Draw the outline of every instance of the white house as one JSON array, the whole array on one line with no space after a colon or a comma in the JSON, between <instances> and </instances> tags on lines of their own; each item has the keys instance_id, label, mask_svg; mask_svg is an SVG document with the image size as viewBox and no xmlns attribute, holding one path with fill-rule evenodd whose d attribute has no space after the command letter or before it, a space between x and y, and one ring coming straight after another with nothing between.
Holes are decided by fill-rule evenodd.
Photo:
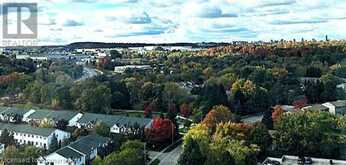
<instances>
[{"instance_id":1,"label":"white house","mask_svg":"<svg viewBox=\"0 0 346 165\"><path fill-rule=\"evenodd\" d=\"M37 164L40 165L51 165L52 163L55 165L84 165L85 159L84 155L83 155L80 153L69 147L64 147L45 157L42 157L37 160Z\"/></svg>"},{"instance_id":2,"label":"white house","mask_svg":"<svg viewBox=\"0 0 346 165\"><path fill-rule=\"evenodd\" d=\"M0 135L5 129L12 133L16 142L21 145L26 144L32 145L39 148L48 149L55 135L59 144L70 138L70 133L56 129L52 128L41 128L23 124L15 124L1 123L0 126Z\"/></svg>"},{"instance_id":3,"label":"white house","mask_svg":"<svg viewBox=\"0 0 346 165\"><path fill-rule=\"evenodd\" d=\"M54 164L55 165L83 165L87 164L96 157L99 152L107 147L111 141L109 138L102 137L97 135L89 135L84 137L83 137L76 141L60 149L53 153L43 157L41 157L37 160L37 164L40 165Z\"/></svg>"},{"instance_id":4,"label":"white house","mask_svg":"<svg viewBox=\"0 0 346 165\"><path fill-rule=\"evenodd\" d=\"M346 100L339 100L337 101L331 102L327 102L323 104L322 105L328 108L330 113L336 115L345 115L346 113Z\"/></svg>"},{"instance_id":5,"label":"white house","mask_svg":"<svg viewBox=\"0 0 346 165\"><path fill-rule=\"evenodd\" d=\"M32 110L22 109L10 107L0 107L0 120L4 122L16 123L21 122L22 122L23 118L25 118L33 112Z\"/></svg>"}]
</instances>

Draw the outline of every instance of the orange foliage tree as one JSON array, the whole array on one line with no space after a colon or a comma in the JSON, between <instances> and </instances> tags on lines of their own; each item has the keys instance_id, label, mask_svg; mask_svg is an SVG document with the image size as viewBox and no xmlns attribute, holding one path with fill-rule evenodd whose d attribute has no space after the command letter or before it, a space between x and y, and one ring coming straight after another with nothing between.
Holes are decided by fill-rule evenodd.
<instances>
[{"instance_id":1,"label":"orange foliage tree","mask_svg":"<svg viewBox=\"0 0 346 165\"><path fill-rule=\"evenodd\" d=\"M210 112L206 115L202 123L206 125L206 126L212 130L216 130L215 129L218 123L225 122L234 121L235 117L234 116L231 112L229 108L228 108L224 106L220 105L218 106L214 106Z\"/></svg>"},{"instance_id":2,"label":"orange foliage tree","mask_svg":"<svg viewBox=\"0 0 346 165\"><path fill-rule=\"evenodd\" d=\"M274 109L272 114L272 118L274 122L275 123L280 120L281 116L284 114L284 110L283 109L280 105L276 105L273 109Z\"/></svg>"}]
</instances>

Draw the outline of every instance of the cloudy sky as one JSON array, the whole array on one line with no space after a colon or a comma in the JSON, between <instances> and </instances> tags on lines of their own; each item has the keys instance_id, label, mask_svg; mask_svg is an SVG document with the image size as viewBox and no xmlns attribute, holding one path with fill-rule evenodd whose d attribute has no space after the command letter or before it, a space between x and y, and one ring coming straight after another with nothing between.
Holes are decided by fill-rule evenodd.
<instances>
[{"instance_id":1,"label":"cloudy sky","mask_svg":"<svg viewBox=\"0 0 346 165\"><path fill-rule=\"evenodd\" d=\"M39 25L39 38L40 44L63 44L80 41L125 42L148 42L152 43L191 42L228 42L238 40L252 41L258 40L297 39L323 39L326 34L333 39L346 39L346 0L38 0L39 11L38 15Z\"/></svg>"}]
</instances>

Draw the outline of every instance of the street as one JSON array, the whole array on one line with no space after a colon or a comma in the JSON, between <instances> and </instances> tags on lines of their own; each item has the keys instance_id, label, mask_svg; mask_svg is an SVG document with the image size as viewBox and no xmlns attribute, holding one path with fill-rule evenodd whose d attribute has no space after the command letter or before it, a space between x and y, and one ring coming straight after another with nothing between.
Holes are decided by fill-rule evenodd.
<instances>
[{"instance_id":1,"label":"street","mask_svg":"<svg viewBox=\"0 0 346 165\"><path fill-rule=\"evenodd\" d=\"M179 158L183 150L182 149L182 145L180 145L175 148L175 149L170 152L163 153L151 151L149 153L150 157L152 158L160 154L157 159L161 160L160 161L159 165L176 165Z\"/></svg>"}]
</instances>

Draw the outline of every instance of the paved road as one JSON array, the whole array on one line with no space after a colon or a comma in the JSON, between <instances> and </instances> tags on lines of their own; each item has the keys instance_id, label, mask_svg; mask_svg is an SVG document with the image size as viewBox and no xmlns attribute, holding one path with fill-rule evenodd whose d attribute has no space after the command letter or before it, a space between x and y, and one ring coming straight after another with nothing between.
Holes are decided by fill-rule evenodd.
<instances>
[{"instance_id":1,"label":"paved road","mask_svg":"<svg viewBox=\"0 0 346 165\"><path fill-rule=\"evenodd\" d=\"M176 165L179 158L183 150L182 149L182 145L179 145L179 146L175 148L175 149L170 152L165 153L161 154L158 158L160 161L159 165ZM160 153L158 152L149 152L149 154L151 158L156 156L156 155Z\"/></svg>"}]
</instances>

